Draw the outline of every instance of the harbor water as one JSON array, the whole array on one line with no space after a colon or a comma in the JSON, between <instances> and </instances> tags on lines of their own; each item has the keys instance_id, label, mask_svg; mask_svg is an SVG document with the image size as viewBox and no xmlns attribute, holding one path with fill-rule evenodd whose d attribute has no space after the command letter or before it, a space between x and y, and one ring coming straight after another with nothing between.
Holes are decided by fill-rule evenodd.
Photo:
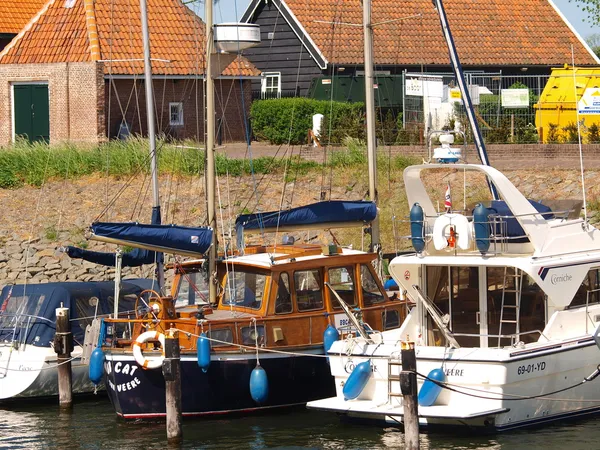
<instances>
[{"instance_id":1,"label":"harbor water","mask_svg":"<svg viewBox=\"0 0 600 450\"><path fill-rule=\"evenodd\" d=\"M207 449L374 449L403 448L403 433L398 429L343 422L334 414L311 411L300 408L267 414L215 419L184 419L183 440L178 445L167 442L164 422L126 422L116 417L108 400L104 395L88 399L77 399L70 412L61 412L56 402L0 405L0 448L13 449ZM552 424L539 428L492 435L475 435L467 432L460 435L435 433L420 434L421 449L503 449L552 450L556 449L583 450L600 448L600 416L590 418Z\"/></svg>"}]
</instances>

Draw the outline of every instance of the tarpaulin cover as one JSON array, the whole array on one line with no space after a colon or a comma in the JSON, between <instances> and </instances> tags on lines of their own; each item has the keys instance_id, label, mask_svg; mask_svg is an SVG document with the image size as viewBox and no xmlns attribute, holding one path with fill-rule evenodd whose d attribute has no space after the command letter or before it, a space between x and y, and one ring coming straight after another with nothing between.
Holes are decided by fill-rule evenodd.
<instances>
[{"instance_id":1,"label":"tarpaulin cover","mask_svg":"<svg viewBox=\"0 0 600 450\"><path fill-rule=\"evenodd\" d=\"M252 214L239 215L236 220L236 230L238 234L244 229L251 229L274 228L288 226L296 226L300 228L305 225L358 222L370 222L376 218L377 210L375 203L366 201L326 201L282 211L276 211Z\"/></svg>"},{"instance_id":2,"label":"tarpaulin cover","mask_svg":"<svg viewBox=\"0 0 600 450\"><path fill-rule=\"evenodd\" d=\"M62 306L69 309L72 333L76 343L83 344L86 326L90 324L95 315L108 315L114 313L114 282L107 281L103 282L61 282L21 285L8 285L3 288L0 295L0 342L16 340L40 347L49 347L56 330L56 309ZM119 312L134 311L136 297L145 289L157 289L157 280L145 279L122 280L120 293ZM97 311L94 299L98 299Z\"/></svg>"},{"instance_id":3,"label":"tarpaulin cover","mask_svg":"<svg viewBox=\"0 0 600 450\"><path fill-rule=\"evenodd\" d=\"M515 217L501 219L506 222L506 227L503 231L498 224L495 233L498 235L505 232L508 237L515 237L518 239L511 239L510 242L515 243L529 242L529 238L525 237L525 232ZM509 208L505 201L499 200L492 200L490 205L488 208L489 212L501 216L513 216L513 212ZM529 199L530 204L539 212L544 214L541 215L547 220L554 218L551 208L538 202Z\"/></svg>"},{"instance_id":4,"label":"tarpaulin cover","mask_svg":"<svg viewBox=\"0 0 600 450\"><path fill-rule=\"evenodd\" d=\"M114 267L116 262L116 257L115 253L107 252L100 252L87 250L72 246L67 246L66 251L67 255L72 258L81 259L101 265ZM137 248L122 254L122 267L136 267L147 264L154 264L163 261L162 254L149 250ZM157 225L161 224L161 218L160 207L153 207L152 212L151 224Z\"/></svg>"}]
</instances>

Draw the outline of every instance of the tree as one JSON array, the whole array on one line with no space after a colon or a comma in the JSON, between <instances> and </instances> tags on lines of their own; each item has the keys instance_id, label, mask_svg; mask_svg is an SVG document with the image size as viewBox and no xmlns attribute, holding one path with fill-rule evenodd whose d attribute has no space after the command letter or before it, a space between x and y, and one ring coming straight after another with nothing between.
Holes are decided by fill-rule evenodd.
<instances>
[{"instance_id":1,"label":"tree","mask_svg":"<svg viewBox=\"0 0 600 450\"><path fill-rule=\"evenodd\" d=\"M586 38L587 43L595 54L600 58L600 33L595 33Z\"/></svg>"},{"instance_id":2,"label":"tree","mask_svg":"<svg viewBox=\"0 0 600 450\"><path fill-rule=\"evenodd\" d=\"M577 3L580 8L590 16L586 19L583 20L591 24L600 25L600 0L569 0L569 2L573 2Z\"/></svg>"}]
</instances>

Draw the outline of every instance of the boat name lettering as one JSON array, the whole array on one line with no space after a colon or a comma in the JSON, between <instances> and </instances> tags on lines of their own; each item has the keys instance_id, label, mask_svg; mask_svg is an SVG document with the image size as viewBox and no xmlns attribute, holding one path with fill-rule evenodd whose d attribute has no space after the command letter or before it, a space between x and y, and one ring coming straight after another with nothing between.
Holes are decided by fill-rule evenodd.
<instances>
[{"instance_id":1,"label":"boat name lettering","mask_svg":"<svg viewBox=\"0 0 600 450\"><path fill-rule=\"evenodd\" d=\"M528 374L537 372L541 371L545 371L546 365L545 361L540 361L542 362L533 363L525 365L519 366L517 370L518 375Z\"/></svg>"},{"instance_id":2,"label":"boat name lettering","mask_svg":"<svg viewBox=\"0 0 600 450\"><path fill-rule=\"evenodd\" d=\"M445 369L445 375L448 376L460 376L460 377L464 376L464 369Z\"/></svg>"},{"instance_id":3,"label":"boat name lettering","mask_svg":"<svg viewBox=\"0 0 600 450\"><path fill-rule=\"evenodd\" d=\"M572 275L568 274L556 275L558 274L553 274L551 278L551 283L554 285L561 283L568 282L572 280Z\"/></svg>"},{"instance_id":4,"label":"boat name lettering","mask_svg":"<svg viewBox=\"0 0 600 450\"><path fill-rule=\"evenodd\" d=\"M121 373L125 375L129 375L133 376L138 367L137 365L127 363L123 364L122 362L116 362L114 365L114 369L115 373ZM113 368L111 362L105 362L105 371L108 375L112 372Z\"/></svg>"},{"instance_id":5,"label":"boat name lettering","mask_svg":"<svg viewBox=\"0 0 600 450\"><path fill-rule=\"evenodd\" d=\"M31 371L32 369L31 367L27 367L27 366L20 365L18 369L20 371Z\"/></svg>"},{"instance_id":6,"label":"boat name lettering","mask_svg":"<svg viewBox=\"0 0 600 450\"><path fill-rule=\"evenodd\" d=\"M108 380L108 384L110 389L114 391L122 392L134 389L135 388L141 384L141 381L136 377L134 377L130 382L122 383L115 386L115 384L110 380Z\"/></svg>"}]
</instances>

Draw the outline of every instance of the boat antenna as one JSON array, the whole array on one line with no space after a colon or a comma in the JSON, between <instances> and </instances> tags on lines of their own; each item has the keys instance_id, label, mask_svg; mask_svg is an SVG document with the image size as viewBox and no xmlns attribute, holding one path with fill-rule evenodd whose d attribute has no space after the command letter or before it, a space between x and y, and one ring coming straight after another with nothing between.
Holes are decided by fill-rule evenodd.
<instances>
[{"instance_id":1,"label":"boat antenna","mask_svg":"<svg viewBox=\"0 0 600 450\"><path fill-rule=\"evenodd\" d=\"M431 0L438 13L443 32L448 48L452 68L459 87L464 104L466 112L473 134L475 143L481 163L486 166L490 166L489 160L479 125L475 117L473 103L468 89L467 88L462 67L449 26L442 0ZM488 180L488 185L494 200L498 200L499 196L495 186Z\"/></svg>"},{"instance_id":2,"label":"boat antenna","mask_svg":"<svg viewBox=\"0 0 600 450\"><path fill-rule=\"evenodd\" d=\"M577 89L575 71L576 71L574 57L574 48L571 44L572 60L572 73L573 81L574 101L576 116L577 129L579 152L580 164L581 178L582 192L583 202L584 222L584 226L586 230L588 226L586 195L584 172L583 159L582 146L581 129L581 125L579 115L579 109L577 97Z\"/></svg>"},{"instance_id":3,"label":"boat antenna","mask_svg":"<svg viewBox=\"0 0 600 450\"><path fill-rule=\"evenodd\" d=\"M144 58L144 70L146 102L147 124L148 130L151 173L152 177L152 187L153 197L152 210L153 224L161 224L160 213L160 203L157 164L156 137L154 108L154 98L150 49L150 42L148 24L147 0L140 0L140 7L142 27ZM156 266L158 286L160 291L164 286L164 269L162 261L163 256L162 253L156 253Z\"/></svg>"}]
</instances>

